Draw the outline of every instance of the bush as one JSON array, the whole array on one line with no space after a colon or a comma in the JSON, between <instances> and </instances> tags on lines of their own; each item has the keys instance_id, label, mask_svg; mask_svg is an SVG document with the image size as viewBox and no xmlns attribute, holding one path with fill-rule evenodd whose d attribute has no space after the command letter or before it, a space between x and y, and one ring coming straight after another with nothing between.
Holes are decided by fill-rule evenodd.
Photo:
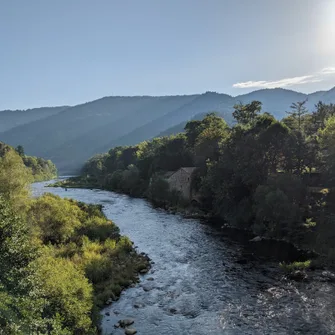
<instances>
[{"instance_id":1,"label":"bush","mask_svg":"<svg viewBox=\"0 0 335 335\"><path fill-rule=\"evenodd\" d=\"M302 262L295 262L287 264L284 262L285 263L280 263L280 266L283 271L287 273L291 273L298 270L304 270L308 269L311 265L311 261L309 260Z\"/></svg>"},{"instance_id":2,"label":"bush","mask_svg":"<svg viewBox=\"0 0 335 335\"><path fill-rule=\"evenodd\" d=\"M43 196L34 200L29 211L32 227L38 234L44 243L48 243L49 242L57 244L66 242L72 237L76 229L81 226L81 222L84 217L83 213L75 203L67 199L63 199L57 196L50 194L44 194Z\"/></svg>"},{"instance_id":3,"label":"bush","mask_svg":"<svg viewBox=\"0 0 335 335\"><path fill-rule=\"evenodd\" d=\"M92 323L90 317L93 306L93 291L91 286L81 270L76 267L70 260L61 258L55 258L47 253L38 258L29 266L30 272L29 280L35 284L35 292L37 292L37 298L42 298L44 302L43 310L42 314L45 319L53 319L58 316L62 318L62 325L69 328L75 333L87 333L92 330Z\"/></svg>"}]
</instances>

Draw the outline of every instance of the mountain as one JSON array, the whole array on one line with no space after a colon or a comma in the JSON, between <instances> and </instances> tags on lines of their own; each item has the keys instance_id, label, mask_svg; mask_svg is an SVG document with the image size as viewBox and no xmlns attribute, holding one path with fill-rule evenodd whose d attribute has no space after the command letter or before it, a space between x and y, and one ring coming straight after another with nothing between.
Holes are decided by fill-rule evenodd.
<instances>
[{"instance_id":1,"label":"mountain","mask_svg":"<svg viewBox=\"0 0 335 335\"><path fill-rule=\"evenodd\" d=\"M194 119L200 119L208 112L215 111L224 118L228 123L232 123L232 117L233 105L238 102L247 103L253 100L260 100L263 104L263 110L271 113L280 120L290 108L291 103L307 99L307 106L312 111L315 104L320 100L326 103L335 103L335 88L328 91L316 92L308 95L290 90L282 89L264 89L234 97L224 94L209 92L203 94L155 97L151 96L144 96L122 97L118 96L108 97L70 107L39 108L23 111L0 111L0 140L14 146L23 145L27 154L51 159L57 166L60 173L73 173L78 170L87 159L96 153L105 152L113 146L124 145L131 145L156 136L173 134L182 130L187 121Z\"/></svg>"},{"instance_id":2,"label":"mountain","mask_svg":"<svg viewBox=\"0 0 335 335\"><path fill-rule=\"evenodd\" d=\"M8 110L0 111L0 133L11 129L17 126L25 124L41 119L46 118L50 116L59 113L69 107L66 106L59 107L46 107L38 108L23 110Z\"/></svg>"}]
</instances>

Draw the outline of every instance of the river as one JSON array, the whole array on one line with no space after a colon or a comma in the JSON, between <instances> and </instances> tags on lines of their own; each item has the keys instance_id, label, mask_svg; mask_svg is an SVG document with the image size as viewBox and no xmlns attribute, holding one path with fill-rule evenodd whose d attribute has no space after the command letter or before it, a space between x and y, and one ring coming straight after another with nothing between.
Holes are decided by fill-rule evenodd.
<instances>
[{"instance_id":1,"label":"river","mask_svg":"<svg viewBox=\"0 0 335 335\"><path fill-rule=\"evenodd\" d=\"M244 244L221 233L209 225L193 219L186 219L178 215L169 214L163 210L154 208L146 201L107 191L80 189L44 188L49 182L32 184L34 196L47 192L89 203L103 204L106 215L119 226L122 234L129 236L141 252L147 253L154 262L150 272L142 277L138 285L123 292L120 299L102 311L103 318L102 323L104 334L125 334L122 330L114 328L115 321L124 318L133 318L139 335L149 335L160 334L164 335L251 334L335 334L335 319L334 310L335 292L333 284L326 282L297 283L283 280L276 260L260 260L256 258L249 262L238 262L245 251Z\"/></svg>"}]
</instances>

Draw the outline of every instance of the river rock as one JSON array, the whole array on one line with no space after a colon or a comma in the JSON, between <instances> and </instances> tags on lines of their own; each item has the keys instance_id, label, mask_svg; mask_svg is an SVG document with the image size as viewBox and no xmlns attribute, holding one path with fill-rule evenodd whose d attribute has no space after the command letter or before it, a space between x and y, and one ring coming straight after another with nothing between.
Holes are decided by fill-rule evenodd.
<instances>
[{"instance_id":1,"label":"river rock","mask_svg":"<svg viewBox=\"0 0 335 335\"><path fill-rule=\"evenodd\" d=\"M150 292L148 291L152 290L152 288L147 286L144 286L142 287L145 292Z\"/></svg>"},{"instance_id":2,"label":"river rock","mask_svg":"<svg viewBox=\"0 0 335 335\"><path fill-rule=\"evenodd\" d=\"M106 316L110 316L110 312L106 312L105 314Z\"/></svg>"},{"instance_id":3,"label":"river rock","mask_svg":"<svg viewBox=\"0 0 335 335\"><path fill-rule=\"evenodd\" d=\"M134 328L126 328L125 330L125 334L128 335L133 335L137 333L137 330Z\"/></svg>"},{"instance_id":4,"label":"river rock","mask_svg":"<svg viewBox=\"0 0 335 335\"><path fill-rule=\"evenodd\" d=\"M152 277L147 278L148 281L153 281L155 279Z\"/></svg>"},{"instance_id":5,"label":"river rock","mask_svg":"<svg viewBox=\"0 0 335 335\"><path fill-rule=\"evenodd\" d=\"M327 281L331 282L335 282L335 274L328 271L323 271L321 275L322 278Z\"/></svg>"},{"instance_id":6,"label":"river rock","mask_svg":"<svg viewBox=\"0 0 335 335\"><path fill-rule=\"evenodd\" d=\"M141 275L142 274L146 274L148 271L148 269L143 269L139 271Z\"/></svg>"},{"instance_id":7,"label":"river rock","mask_svg":"<svg viewBox=\"0 0 335 335\"><path fill-rule=\"evenodd\" d=\"M115 328L119 328L120 327L120 323L118 322L115 324L114 325Z\"/></svg>"},{"instance_id":8,"label":"river rock","mask_svg":"<svg viewBox=\"0 0 335 335\"><path fill-rule=\"evenodd\" d=\"M307 279L307 275L304 271L298 270L296 270L289 274L289 278L296 281L302 281Z\"/></svg>"},{"instance_id":9,"label":"river rock","mask_svg":"<svg viewBox=\"0 0 335 335\"><path fill-rule=\"evenodd\" d=\"M134 322L134 320L132 319L122 319L124 320L120 320L119 323L121 327L125 327L133 324Z\"/></svg>"},{"instance_id":10,"label":"river rock","mask_svg":"<svg viewBox=\"0 0 335 335\"><path fill-rule=\"evenodd\" d=\"M262 237L258 236L254 237L254 238L249 241L251 242L258 242L262 241Z\"/></svg>"}]
</instances>

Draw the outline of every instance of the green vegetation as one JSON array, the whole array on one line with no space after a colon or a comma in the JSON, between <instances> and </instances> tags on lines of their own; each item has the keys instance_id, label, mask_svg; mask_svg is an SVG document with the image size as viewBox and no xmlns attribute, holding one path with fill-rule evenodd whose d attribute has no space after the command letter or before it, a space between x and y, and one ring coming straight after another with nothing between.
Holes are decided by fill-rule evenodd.
<instances>
[{"instance_id":1,"label":"green vegetation","mask_svg":"<svg viewBox=\"0 0 335 335\"><path fill-rule=\"evenodd\" d=\"M184 166L193 166L198 167L192 178L193 191L201 198L202 210L224 220L231 226L252 231L256 234L270 238L283 239L302 248L313 250L327 258L329 262L335 262L335 230L333 226L335 214L334 197L335 167L335 105L319 102L312 113L307 112L306 101L292 104L291 109L283 120L279 121L267 112L261 113L262 102L254 101L246 105L240 104L235 105L233 115L236 121L233 127L229 127L222 118L213 113L208 114L201 120L192 120L187 123L182 133L168 137L155 138L133 146L112 148L108 153L94 156L84 166L81 181L94 184L98 187L125 193L135 196L144 196L167 208L167 204L179 206L182 200L178 192L170 189L164 179L164 174Z\"/></svg>"},{"instance_id":2,"label":"green vegetation","mask_svg":"<svg viewBox=\"0 0 335 335\"><path fill-rule=\"evenodd\" d=\"M229 125L233 124L232 111L232 106L240 101L245 102L256 100L263 102L263 109L270 112L278 119L283 118L290 105L294 101L309 99L305 105L310 111L319 99L329 103L335 103L335 92L334 87L328 91L308 94L304 94L280 88L259 90L234 97L223 93L207 92L201 94L166 96L135 96L131 97L111 96L70 107L42 108L23 111L0 111L0 138L5 142L15 146L22 144L28 152L34 152L37 156L50 158L56 165L61 175L73 175L78 173L86 160L96 153L104 151L116 146L132 145L161 135L169 135L181 132L188 121L202 119L207 112L215 110Z\"/></svg>"},{"instance_id":3,"label":"green vegetation","mask_svg":"<svg viewBox=\"0 0 335 335\"><path fill-rule=\"evenodd\" d=\"M285 263L280 263L280 267L282 268L284 272L289 273L291 273L297 270L304 270L308 269L311 265L311 261L309 260L308 260L304 262L295 262L287 264Z\"/></svg>"},{"instance_id":4,"label":"green vegetation","mask_svg":"<svg viewBox=\"0 0 335 335\"><path fill-rule=\"evenodd\" d=\"M136 281L138 272L149 268L147 257L137 254L133 249L131 241L127 237L120 236L118 227L105 217L99 205L90 205L48 194L32 199L29 194L28 185L33 179L31 172L24 164L20 154L8 148L0 160L0 334L8 335L39 334L64 335L79 334L98 334L99 309L103 305L117 299L121 291Z\"/></svg>"},{"instance_id":5,"label":"green vegetation","mask_svg":"<svg viewBox=\"0 0 335 335\"><path fill-rule=\"evenodd\" d=\"M15 152L19 155L16 155L16 160L21 159L24 165L29 171L23 173L23 175L32 174L32 181L41 181L53 179L57 176L57 171L56 167L50 160L46 160L38 157L30 156L25 155L24 148L20 145L15 149L8 145L0 141L0 159L5 159L10 160L10 157L4 158L5 154L10 152L14 153Z\"/></svg>"},{"instance_id":6,"label":"green vegetation","mask_svg":"<svg viewBox=\"0 0 335 335\"><path fill-rule=\"evenodd\" d=\"M34 179L35 182L49 180L54 178L57 177L57 171L56 167L50 160L46 160L38 157L30 156L24 156L22 158L25 165L27 168L31 169Z\"/></svg>"}]
</instances>

